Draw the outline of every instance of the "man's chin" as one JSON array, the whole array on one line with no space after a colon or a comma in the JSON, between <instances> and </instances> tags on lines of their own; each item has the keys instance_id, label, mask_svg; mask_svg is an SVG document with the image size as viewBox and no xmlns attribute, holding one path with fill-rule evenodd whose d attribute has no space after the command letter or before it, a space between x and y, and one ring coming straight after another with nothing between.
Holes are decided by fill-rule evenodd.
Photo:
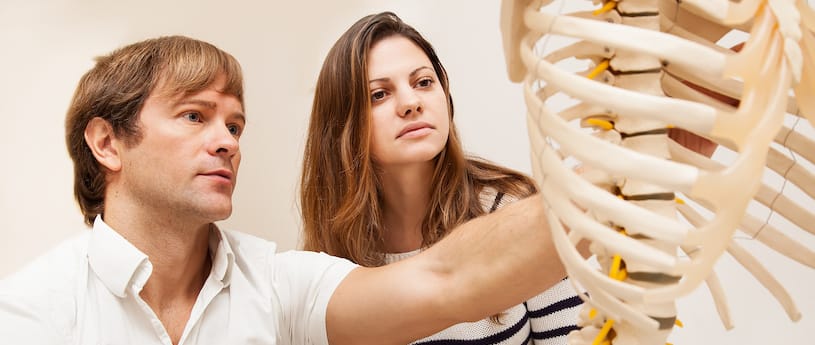
<instances>
[{"instance_id":1,"label":"man's chin","mask_svg":"<svg viewBox=\"0 0 815 345\"><path fill-rule=\"evenodd\" d=\"M228 219L231 215L232 211L232 207L231 206L227 209L221 210L216 210L218 211L214 212L215 221L220 221Z\"/></svg>"},{"instance_id":2,"label":"man's chin","mask_svg":"<svg viewBox=\"0 0 815 345\"><path fill-rule=\"evenodd\" d=\"M201 215L208 219L211 222L213 222L225 220L231 216L233 207L232 207L231 203L227 205L220 205L216 202L213 202L208 205L200 205L199 211L201 212Z\"/></svg>"}]
</instances>

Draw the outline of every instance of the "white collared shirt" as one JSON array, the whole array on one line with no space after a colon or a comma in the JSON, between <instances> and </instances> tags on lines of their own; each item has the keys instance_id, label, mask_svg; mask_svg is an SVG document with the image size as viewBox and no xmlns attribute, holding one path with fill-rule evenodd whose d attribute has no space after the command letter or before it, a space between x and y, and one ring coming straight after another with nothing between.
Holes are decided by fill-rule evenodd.
<instances>
[{"instance_id":1,"label":"white collared shirt","mask_svg":"<svg viewBox=\"0 0 815 345\"><path fill-rule=\"evenodd\" d=\"M171 344L169 336L155 313L138 295L153 271L149 258L108 226L98 216L92 230L64 243L13 275L0 282L0 341L4 344L112 344L118 345ZM337 285L356 266L349 261L317 253L293 251L277 254L275 244L246 234L223 231L214 226L210 236L210 251L213 255L211 271L193 307L179 344L327 344L325 321L327 303Z\"/></svg>"}]
</instances>

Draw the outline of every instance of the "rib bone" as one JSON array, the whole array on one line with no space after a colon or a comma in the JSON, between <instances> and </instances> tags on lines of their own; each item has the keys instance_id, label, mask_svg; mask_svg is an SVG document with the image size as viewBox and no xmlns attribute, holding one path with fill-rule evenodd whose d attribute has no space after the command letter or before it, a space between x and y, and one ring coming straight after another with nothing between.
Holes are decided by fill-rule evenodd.
<instances>
[{"instance_id":1,"label":"rib bone","mask_svg":"<svg viewBox=\"0 0 815 345\"><path fill-rule=\"evenodd\" d=\"M587 292L580 322L582 329L569 334L569 344L664 344L676 321L675 301L707 281L724 326L732 326L724 292L712 268L720 256L728 252L773 294L794 321L801 316L789 293L755 257L732 240L737 230L809 268L815 268L815 252L793 240L771 224L746 212L749 203L760 204L775 216L784 217L806 234L815 234L815 216L812 205L815 194L815 173L810 167L815 159L815 141L796 130L802 117L815 125L815 15L804 0L649 0L593 1L604 10L555 14L550 0L503 0L502 27L509 78L523 84L534 174L544 195L554 242L573 281ZM675 127L709 139L735 155L733 162L723 163L690 151L670 139L667 133ZM748 38L739 52L718 45L717 41L734 30ZM587 240L600 268L589 263L574 247L580 240ZM546 52L550 38L564 36L573 42ZM768 171L784 180L780 189L771 186L761 178ZM811 199L801 202L787 196L785 189L796 187ZM580 175L568 165L576 161L582 164ZM784 125L785 116L795 120L793 125ZM567 69L577 61L584 67ZM563 107L564 98L573 101Z\"/></svg>"}]
</instances>

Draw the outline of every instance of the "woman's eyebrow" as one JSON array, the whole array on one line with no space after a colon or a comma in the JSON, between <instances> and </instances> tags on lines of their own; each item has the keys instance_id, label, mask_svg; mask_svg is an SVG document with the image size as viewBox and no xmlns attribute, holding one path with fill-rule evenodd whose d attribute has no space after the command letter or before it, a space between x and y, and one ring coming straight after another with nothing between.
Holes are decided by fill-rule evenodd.
<instances>
[{"instance_id":1,"label":"woman's eyebrow","mask_svg":"<svg viewBox=\"0 0 815 345\"><path fill-rule=\"evenodd\" d=\"M426 69L433 71L434 70L430 67L426 66L421 66L412 71L409 75L411 78L418 74L421 70ZM380 82L386 82L390 80L390 78L386 77L382 77L384 78L379 78L370 80L369 83Z\"/></svg>"}]
</instances>

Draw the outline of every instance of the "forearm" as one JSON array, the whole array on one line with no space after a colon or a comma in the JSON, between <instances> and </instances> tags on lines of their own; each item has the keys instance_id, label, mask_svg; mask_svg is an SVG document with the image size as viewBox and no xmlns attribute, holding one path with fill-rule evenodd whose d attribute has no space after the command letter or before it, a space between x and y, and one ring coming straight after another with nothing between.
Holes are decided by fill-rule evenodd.
<instances>
[{"instance_id":1,"label":"forearm","mask_svg":"<svg viewBox=\"0 0 815 345\"><path fill-rule=\"evenodd\" d=\"M433 268L448 283L444 312L452 312L463 321L473 321L497 313L534 296L561 281L567 275L551 239L540 196L536 195L502 208L492 214L475 219L459 227L446 238L423 253L426 260L434 263Z\"/></svg>"},{"instance_id":2,"label":"forearm","mask_svg":"<svg viewBox=\"0 0 815 345\"><path fill-rule=\"evenodd\" d=\"M426 266L427 262L418 256L386 266L374 268L360 267L351 272L336 289L329 302L326 321L329 343L333 345L354 344L405 344L437 332L458 322L458 318L452 318L439 312L445 291L441 289L440 276Z\"/></svg>"},{"instance_id":3,"label":"forearm","mask_svg":"<svg viewBox=\"0 0 815 345\"><path fill-rule=\"evenodd\" d=\"M537 195L504 207L491 214L474 219L460 226L444 239L415 257L379 268L358 268L349 274L337 288L329 302L326 320L329 340L332 345L351 344L403 344L432 334L457 323L477 320L499 313L532 297L561 281L566 274L554 248L541 206L542 199Z\"/></svg>"}]
</instances>

